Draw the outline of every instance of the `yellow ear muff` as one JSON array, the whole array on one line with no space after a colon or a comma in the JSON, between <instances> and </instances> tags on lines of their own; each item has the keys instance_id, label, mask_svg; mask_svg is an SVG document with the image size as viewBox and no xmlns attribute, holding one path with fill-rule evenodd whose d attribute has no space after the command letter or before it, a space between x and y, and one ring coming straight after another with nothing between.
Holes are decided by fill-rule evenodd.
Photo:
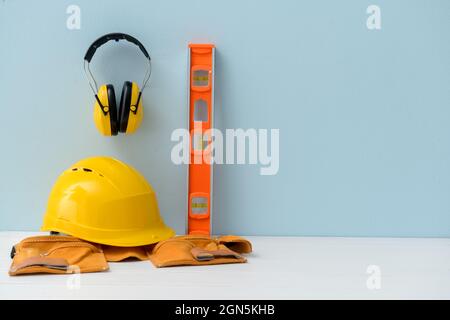
<instances>
[{"instance_id":1,"label":"yellow ear muff","mask_svg":"<svg viewBox=\"0 0 450 320\"><path fill-rule=\"evenodd\" d=\"M120 102L119 113L120 132L128 134L132 134L137 130L141 123L143 118L143 114L142 97L139 87L135 82L126 81L123 86L121 98Z\"/></svg>"},{"instance_id":2,"label":"yellow ear muff","mask_svg":"<svg viewBox=\"0 0 450 320\"><path fill-rule=\"evenodd\" d=\"M117 109L116 104L114 87L109 84L100 86L100 87L96 96L96 100L94 106L94 122L98 130L102 135L106 136L110 136L117 135L118 131L117 114Z\"/></svg>"},{"instance_id":3,"label":"yellow ear muff","mask_svg":"<svg viewBox=\"0 0 450 320\"><path fill-rule=\"evenodd\" d=\"M142 83L144 89L151 75L151 59L149 54L143 44L137 39L127 34L121 33L109 33L99 38L90 45L84 57L84 70L87 76L91 89L95 94L96 102L94 108L94 119L96 127L101 134L108 136L115 135L119 132L130 134L135 132L141 124L143 118L142 93L136 83L127 81L123 87L119 109L117 110L113 85L103 85L97 90L97 84L89 68L89 65L97 49L107 42L114 40L117 42L120 40L126 40L138 46L138 47L148 61L148 65L146 73Z\"/></svg>"}]
</instances>

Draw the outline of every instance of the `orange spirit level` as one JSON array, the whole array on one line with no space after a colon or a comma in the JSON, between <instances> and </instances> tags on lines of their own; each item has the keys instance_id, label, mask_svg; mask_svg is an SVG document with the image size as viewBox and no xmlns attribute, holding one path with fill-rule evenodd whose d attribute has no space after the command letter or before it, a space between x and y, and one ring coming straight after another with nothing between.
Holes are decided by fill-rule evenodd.
<instances>
[{"instance_id":1,"label":"orange spirit level","mask_svg":"<svg viewBox=\"0 0 450 320\"><path fill-rule=\"evenodd\" d=\"M194 234L211 235L212 196L212 180L213 176L211 159L212 147L212 140L210 131L213 127L214 95L214 57L215 49L213 44L189 44L189 92L188 96L189 108L190 156L190 161L188 169L188 199L187 234Z\"/></svg>"}]
</instances>

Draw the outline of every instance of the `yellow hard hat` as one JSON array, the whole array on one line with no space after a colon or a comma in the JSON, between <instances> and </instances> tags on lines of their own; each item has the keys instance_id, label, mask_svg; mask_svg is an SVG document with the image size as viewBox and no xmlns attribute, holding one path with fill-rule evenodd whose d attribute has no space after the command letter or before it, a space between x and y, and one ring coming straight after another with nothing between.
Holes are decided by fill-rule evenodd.
<instances>
[{"instance_id":1,"label":"yellow hard hat","mask_svg":"<svg viewBox=\"0 0 450 320\"><path fill-rule=\"evenodd\" d=\"M136 246L152 244L169 238L174 235L174 231L165 225L160 216L155 193L150 185L140 173L130 166L118 160L107 157L94 157L79 161L66 171L59 177L50 194L42 228L43 231L54 231L64 233L88 241L115 246Z\"/></svg>"}]
</instances>

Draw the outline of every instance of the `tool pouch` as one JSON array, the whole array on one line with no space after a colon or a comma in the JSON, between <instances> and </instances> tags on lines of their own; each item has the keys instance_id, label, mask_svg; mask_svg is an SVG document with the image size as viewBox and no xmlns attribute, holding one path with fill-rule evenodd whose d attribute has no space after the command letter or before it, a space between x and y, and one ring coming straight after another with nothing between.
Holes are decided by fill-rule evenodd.
<instances>
[{"instance_id":1,"label":"tool pouch","mask_svg":"<svg viewBox=\"0 0 450 320\"><path fill-rule=\"evenodd\" d=\"M145 246L129 247L120 247L103 245L102 248L107 261L110 262L117 262L127 260L129 259L148 260L148 256L149 252L153 249L154 245Z\"/></svg>"},{"instance_id":2,"label":"tool pouch","mask_svg":"<svg viewBox=\"0 0 450 320\"><path fill-rule=\"evenodd\" d=\"M19 244L15 245L11 253L13 260L9 272L11 276L23 274L46 273L60 274L75 273L95 272L108 270L108 264L102 251L100 245L95 244L88 242L69 236L36 236L24 239Z\"/></svg>"},{"instance_id":3,"label":"tool pouch","mask_svg":"<svg viewBox=\"0 0 450 320\"><path fill-rule=\"evenodd\" d=\"M158 243L153 249L149 255L151 262L157 267L164 267L188 265L207 265L237 263L243 263L248 260L242 254L251 252L252 248L251 244L248 240L235 236L225 236L217 238L212 238L204 236L188 235L190 236L179 236Z\"/></svg>"}]
</instances>

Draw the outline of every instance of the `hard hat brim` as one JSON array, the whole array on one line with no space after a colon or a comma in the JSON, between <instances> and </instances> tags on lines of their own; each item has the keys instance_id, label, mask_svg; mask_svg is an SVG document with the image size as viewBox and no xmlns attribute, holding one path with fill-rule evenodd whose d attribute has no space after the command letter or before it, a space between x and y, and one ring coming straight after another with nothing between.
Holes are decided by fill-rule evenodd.
<instances>
[{"instance_id":1,"label":"hard hat brim","mask_svg":"<svg viewBox=\"0 0 450 320\"><path fill-rule=\"evenodd\" d=\"M91 242L107 245L123 247L133 247L153 244L173 237L176 233L171 228L164 226L157 228L141 230L135 230L117 231L113 232L109 231L104 234L99 230L93 230L90 228L84 228L77 226L76 230L72 227L68 226L64 226L65 222L59 221L58 225L49 226L44 224L41 229L41 231L53 231L62 233Z\"/></svg>"}]
</instances>

